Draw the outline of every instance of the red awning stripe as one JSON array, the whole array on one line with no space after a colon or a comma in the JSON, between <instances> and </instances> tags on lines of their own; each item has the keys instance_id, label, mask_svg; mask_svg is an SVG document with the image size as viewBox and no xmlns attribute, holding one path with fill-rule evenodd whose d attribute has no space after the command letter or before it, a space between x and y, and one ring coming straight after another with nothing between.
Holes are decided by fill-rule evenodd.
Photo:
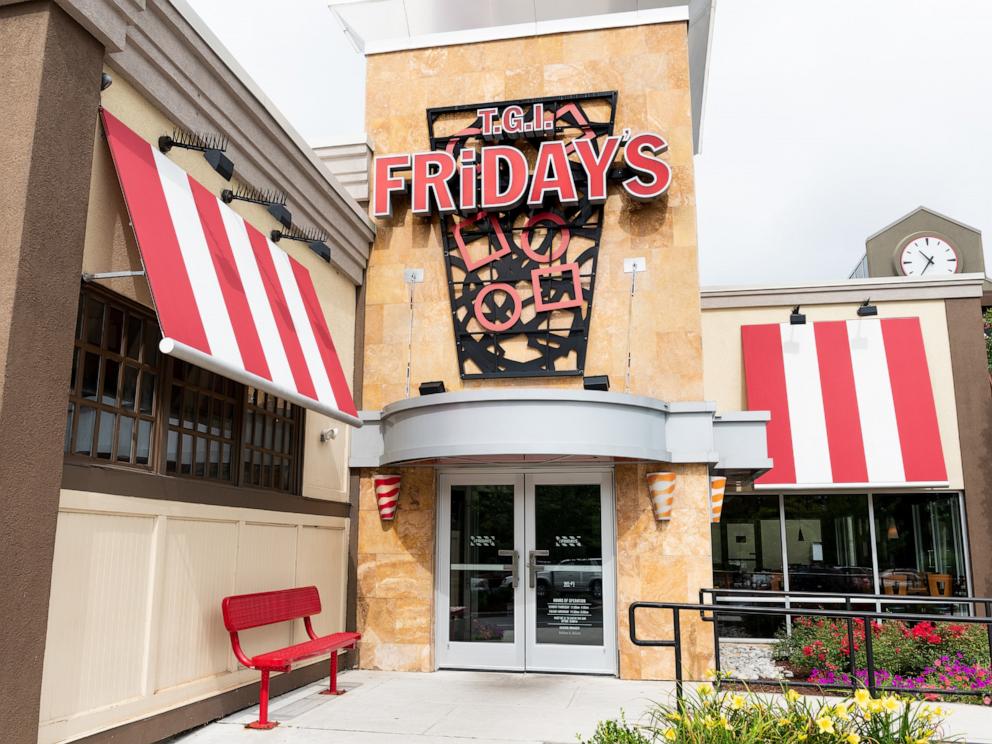
<instances>
[{"instance_id":1,"label":"red awning stripe","mask_svg":"<svg viewBox=\"0 0 992 744\"><path fill-rule=\"evenodd\" d=\"M360 422L309 272L174 163L108 112L103 110L103 124L131 218L162 330L164 349L214 371L281 396L319 412L359 426Z\"/></svg>"},{"instance_id":2,"label":"red awning stripe","mask_svg":"<svg viewBox=\"0 0 992 744\"><path fill-rule=\"evenodd\" d=\"M879 319L875 318L791 326L787 324L744 326L741 330L749 410L769 410L768 445L774 468L757 481L760 486L824 486L943 485L948 481L923 339L918 318Z\"/></svg>"}]
</instances>

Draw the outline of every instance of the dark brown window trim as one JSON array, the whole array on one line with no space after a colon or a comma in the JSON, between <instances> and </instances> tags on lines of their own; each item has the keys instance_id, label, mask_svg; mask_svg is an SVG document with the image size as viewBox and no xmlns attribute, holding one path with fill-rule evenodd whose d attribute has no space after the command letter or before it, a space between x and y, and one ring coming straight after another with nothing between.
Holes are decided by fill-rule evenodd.
<instances>
[{"instance_id":1,"label":"dark brown window trim","mask_svg":"<svg viewBox=\"0 0 992 744\"><path fill-rule=\"evenodd\" d=\"M350 517L350 503L318 500L295 495L216 482L163 475L129 467L96 464L84 464L67 460L63 464L62 488L66 489L179 502L338 517Z\"/></svg>"}]
</instances>

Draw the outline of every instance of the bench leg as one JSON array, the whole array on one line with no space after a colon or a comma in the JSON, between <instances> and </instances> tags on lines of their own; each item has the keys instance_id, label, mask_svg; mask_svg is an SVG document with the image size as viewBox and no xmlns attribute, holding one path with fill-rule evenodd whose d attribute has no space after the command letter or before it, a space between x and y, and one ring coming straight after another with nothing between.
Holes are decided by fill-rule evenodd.
<instances>
[{"instance_id":1,"label":"bench leg","mask_svg":"<svg viewBox=\"0 0 992 744\"><path fill-rule=\"evenodd\" d=\"M272 729L279 725L278 722L268 720L269 686L270 671L261 671L261 683L259 705L259 718L257 721L247 724L245 728L254 729L267 730Z\"/></svg>"},{"instance_id":2,"label":"bench leg","mask_svg":"<svg viewBox=\"0 0 992 744\"><path fill-rule=\"evenodd\" d=\"M336 649L331 653L330 662L330 672L329 689L320 692L320 694L327 695L340 695L345 694L346 690L338 689L337 684L338 654Z\"/></svg>"}]
</instances>

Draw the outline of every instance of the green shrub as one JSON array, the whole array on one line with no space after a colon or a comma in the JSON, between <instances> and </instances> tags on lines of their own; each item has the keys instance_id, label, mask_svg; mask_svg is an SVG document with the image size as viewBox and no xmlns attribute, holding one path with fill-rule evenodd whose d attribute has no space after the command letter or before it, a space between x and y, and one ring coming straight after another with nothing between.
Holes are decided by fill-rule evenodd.
<instances>
[{"instance_id":1,"label":"green shrub","mask_svg":"<svg viewBox=\"0 0 992 744\"><path fill-rule=\"evenodd\" d=\"M917 674L941 657L955 657L959 654L962 661L974 665L989 666L989 641L984 625L947 622L936 623L924 622L910 626L900 621L871 622L874 664L876 669L883 669L894 675ZM800 617L793 620L791 635L780 634L775 650L776 657L787 661L798 674L805 675L814 669L829 671L846 671L850 668L849 645L846 621L822 618ZM866 669L865 628L863 620L854 620L854 648L856 669Z\"/></svg>"},{"instance_id":2,"label":"green shrub","mask_svg":"<svg viewBox=\"0 0 992 744\"><path fill-rule=\"evenodd\" d=\"M654 707L646 724L632 727L624 721L602 723L587 744L794 744L926 744L942 740L943 710L890 696L873 700L866 690L859 690L854 698L840 702L805 698L790 689L785 696L756 695L749 692L725 693L719 687L706 684L687 694L682 704L659 704Z\"/></svg>"},{"instance_id":3,"label":"green shrub","mask_svg":"<svg viewBox=\"0 0 992 744\"><path fill-rule=\"evenodd\" d=\"M587 740L586 744L650 744L651 740L643 733L641 728L627 723L622 713L621 718L617 720L602 721L598 725L595 733L592 738Z\"/></svg>"}]
</instances>

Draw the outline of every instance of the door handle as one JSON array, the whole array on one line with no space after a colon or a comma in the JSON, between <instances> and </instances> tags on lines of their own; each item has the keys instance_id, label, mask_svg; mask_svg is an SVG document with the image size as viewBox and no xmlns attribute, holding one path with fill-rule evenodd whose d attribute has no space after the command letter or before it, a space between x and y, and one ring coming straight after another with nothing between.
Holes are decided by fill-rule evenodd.
<instances>
[{"instance_id":1,"label":"door handle","mask_svg":"<svg viewBox=\"0 0 992 744\"><path fill-rule=\"evenodd\" d=\"M502 549L498 551L498 556L503 557L511 557L512 561L510 565L504 565L502 570L508 570L512 572L512 585L515 590L519 584L518 569L519 554L517 550Z\"/></svg>"},{"instance_id":2,"label":"door handle","mask_svg":"<svg viewBox=\"0 0 992 744\"><path fill-rule=\"evenodd\" d=\"M549 557L549 550L530 550L528 554L529 586L532 589L536 588L536 581L538 566L536 559L538 557Z\"/></svg>"}]
</instances>

